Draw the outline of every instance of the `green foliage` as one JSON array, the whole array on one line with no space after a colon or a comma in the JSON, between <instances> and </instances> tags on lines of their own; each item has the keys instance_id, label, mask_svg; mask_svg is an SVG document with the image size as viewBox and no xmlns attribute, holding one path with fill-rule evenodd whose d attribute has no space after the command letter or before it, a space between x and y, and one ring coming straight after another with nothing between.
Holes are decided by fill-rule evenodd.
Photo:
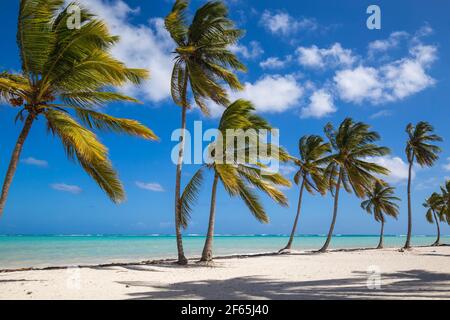
<instances>
[{"instance_id":1,"label":"green foliage","mask_svg":"<svg viewBox=\"0 0 450 320\"><path fill-rule=\"evenodd\" d=\"M409 162L412 163L415 159L420 166L432 166L434 162L438 160L438 153L442 150L437 146L432 143L442 141L441 137L437 135L432 133L434 129L429 123L422 121L415 126L410 123L407 127L406 130L408 137L407 145L405 151Z\"/></svg>"},{"instance_id":2,"label":"green foliage","mask_svg":"<svg viewBox=\"0 0 450 320\"><path fill-rule=\"evenodd\" d=\"M338 181L342 184L347 192L354 192L357 197L362 198L366 195L366 191L370 188L375 181L379 180L375 175L387 175L389 170L369 160L371 157L387 155L390 151L388 148L379 146L374 143L380 138L378 133L374 131L370 131L370 126L361 122L355 122L350 118L346 118L336 130L330 122L326 125L324 130L329 140L334 153L322 159L322 162L328 163L325 173L330 188L334 189L336 185L335 178L340 174Z\"/></svg>"},{"instance_id":3,"label":"green foliage","mask_svg":"<svg viewBox=\"0 0 450 320\"><path fill-rule=\"evenodd\" d=\"M381 222L385 222L384 214L388 215L392 217L397 218L399 212L399 208L398 203L401 199L395 196L395 188L388 185L380 181L376 181L370 190L368 190L366 196L368 198L361 203L361 207L370 214L373 214L376 221Z\"/></svg>"},{"instance_id":4,"label":"green foliage","mask_svg":"<svg viewBox=\"0 0 450 320\"><path fill-rule=\"evenodd\" d=\"M158 137L149 129L135 120L116 118L96 110L111 102L138 102L137 100L120 93L109 91L113 87L119 87L127 83L139 84L148 77L148 70L129 68L110 54L109 50L119 39L109 33L106 24L76 2L66 5L64 0L21 0L18 19L17 38L23 71L19 74L0 72L0 100L20 109L17 119L23 120L23 113L28 112L36 116L43 115L50 132L59 137L69 158L78 161L83 168L98 184L114 202L121 202L125 197L123 188L108 158L107 149L90 129L128 134L154 140ZM74 3L81 8L81 28L68 29L67 22L69 15L67 8ZM86 127L74 119L75 115Z\"/></svg>"},{"instance_id":5,"label":"green foliage","mask_svg":"<svg viewBox=\"0 0 450 320\"><path fill-rule=\"evenodd\" d=\"M242 199L254 217L260 222L267 223L269 218L255 190L261 191L282 206L288 206L287 197L280 191L279 186L290 187L290 182L280 174L267 172L265 166L259 163L252 157L248 156L239 158L238 153L258 149L254 144L255 140L249 139L243 149L227 148L236 141L220 141L224 144L215 141L208 146L209 150L213 150L214 156L211 163L205 166L214 171L214 172L230 196L237 196ZM225 135L228 129L239 130L244 135L246 130L254 130L255 134L260 130L272 129L270 125L261 117L254 113L255 109L251 102L240 99L228 106L222 116L219 123L219 130ZM198 196L197 194L203 179L195 174L186 187L181 198L182 204L182 221L188 220L194 203ZM274 151L269 157L273 160L287 161L292 158L283 150L278 157ZM268 147L274 150L280 149L269 143ZM228 163L226 159L234 159L232 163ZM217 155L220 149L223 158Z\"/></svg>"},{"instance_id":6,"label":"green foliage","mask_svg":"<svg viewBox=\"0 0 450 320\"><path fill-rule=\"evenodd\" d=\"M188 5L188 1L182 0L176 0L172 9L165 19L165 27L178 47L174 50L176 54L171 83L171 92L174 102L179 106L189 108L187 87L191 88L193 100L206 116L210 114L206 101L211 100L217 104L225 106L229 104L228 95L222 84L225 84L234 90L241 90L242 86L233 71L246 71L245 67L229 49L230 45L235 44L242 35L243 31L235 28L234 23L228 18L228 10L222 1L211 1L198 8L189 26L186 17L186 12Z\"/></svg>"},{"instance_id":7,"label":"green foliage","mask_svg":"<svg viewBox=\"0 0 450 320\"><path fill-rule=\"evenodd\" d=\"M303 179L306 188L308 192L312 193L316 191L322 194L325 194L328 187L328 179L326 178L324 165L327 165L324 161L325 156L331 152L331 147L330 143L325 143L320 136L312 135L308 135L302 137L299 141L299 150L300 158L293 160L295 165L299 167L299 169L294 176L294 182L298 185L301 179Z\"/></svg>"}]
</instances>

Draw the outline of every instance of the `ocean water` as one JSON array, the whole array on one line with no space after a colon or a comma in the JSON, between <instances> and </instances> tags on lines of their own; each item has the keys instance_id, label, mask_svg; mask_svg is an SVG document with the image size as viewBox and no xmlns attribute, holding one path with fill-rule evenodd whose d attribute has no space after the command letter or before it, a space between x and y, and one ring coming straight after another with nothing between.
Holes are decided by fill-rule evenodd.
<instances>
[{"instance_id":1,"label":"ocean water","mask_svg":"<svg viewBox=\"0 0 450 320\"><path fill-rule=\"evenodd\" d=\"M124 236L98 235L84 236L74 235L72 236L0 236L0 269L30 267L62 266L71 265L140 261L176 257L176 245L174 236L155 235L143 236ZM266 235L248 235L244 236L216 236L214 243L214 255L224 255L246 253L256 253L277 251L285 245L288 240L288 236ZM331 248L358 248L375 247L378 242L378 236L364 235L342 235L333 237ZM296 236L293 248L298 250L313 249L319 249L325 241L325 237L317 235ZM204 241L204 236L184 236L185 253L189 257L198 257L201 253ZM385 236L385 247L401 247L405 240L404 236ZM434 242L436 236L413 236L412 241L413 245L428 245ZM450 243L450 236L445 236L440 238L443 243Z\"/></svg>"}]
</instances>

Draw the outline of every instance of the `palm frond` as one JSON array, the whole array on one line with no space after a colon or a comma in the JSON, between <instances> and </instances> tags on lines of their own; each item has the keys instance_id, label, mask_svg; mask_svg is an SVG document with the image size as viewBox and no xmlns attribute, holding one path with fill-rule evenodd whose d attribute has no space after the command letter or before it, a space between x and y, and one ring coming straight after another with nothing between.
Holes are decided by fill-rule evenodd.
<instances>
[{"instance_id":1,"label":"palm frond","mask_svg":"<svg viewBox=\"0 0 450 320\"><path fill-rule=\"evenodd\" d=\"M197 201L200 189L203 182L203 166L195 173L189 182L184 189L184 190L180 199L181 205L180 220L180 224L183 228L187 228L190 218L192 213L193 207Z\"/></svg>"}]
</instances>

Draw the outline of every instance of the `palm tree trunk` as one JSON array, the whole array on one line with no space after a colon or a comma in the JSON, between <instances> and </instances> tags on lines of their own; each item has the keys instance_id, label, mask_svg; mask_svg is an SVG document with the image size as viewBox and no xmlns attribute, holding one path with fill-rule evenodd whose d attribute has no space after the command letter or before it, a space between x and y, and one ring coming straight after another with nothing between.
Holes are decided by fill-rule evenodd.
<instances>
[{"instance_id":1,"label":"palm tree trunk","mask_svg":"<svg viewBox=\"0 0 450 320\"><path fill-rule=\"evenodd\" d=\"M408 180L407 191L408 211L408 226L407 237L406 242L403 249L407 249L411 248L411 243L412 223L412 217L411 196L411 179L412 171L413 161L409 162Z\"/></svg>"},{"instance_id":2,"label":"palm tree trunk","mask_svg":"<svg viewBox=\"0 0 450 320\"><path fill-rule=\"evenodd\" d=\"M215 218L216 196L218 180L218 174L216 173L214 177L214 182L213 182L211 198L210 211L209 221L207 234L200 262L208 262L212 261L212 249L214 233Z\"/></svg>"},{"instance_id":3,"label":"palm tree trunk","mask_svg":"<svg viewBox=\"0 0 450 320\"><path fill-rule=\"evenodd\" d=\"M318 251L321 252L326 252L327 249L330 243L333 233L335 225L337 214L338 207L339 195L340 188L342 177L342 168L340 168L339 177L337 182L335 194L334 205L333 217L326 241L322 248Z\"/></svg>"},{"instance_id":4,"label":"palm tree trunk","mask_svg":"<svg viewBox=\"0 0 450 320\"><path fill-rule=\"evenodd\" d=\"M182 128L180 139L179 151L176 172L175 200L175 223L176 237L178 256L178 264L182 265L186 265L188 261L187 260L184 254L180 221L181 207L180 195L182 166L185 141L186 116L186 106L182 106L181 130Z\"/></svg>"},{"instance_id":5,"label":"palm tree trunk","mask_svg":"<svg viewBox=\"0 0 450 320\"><path fill-rule=\"evenodd\" d=\"M437 238L435 242L434 241L433 246L439 246L440 244L440 230L439 221L435 212L433 211L434 218L436 223L437 231Z\"/></svg>"},{"instance_id":6,"label":"palm tree trunk","mask_svg":"<svg viewBox=\"0 0 450 320\"><path fill-rule=\"evenodd\" d=\"M14 149L12 155L7 171L1 193L0 200L0 216L2 215L6 202L8 194L17 166L24 143L28 135L35 117L35 114L29 114L26 119L24 126L19 136Z\"/></svg>"},{"instance_id":7,"label":"palm tree trunk","mask_svg":"<svg viewBox=\"0 0 450 320\"><path fill-rule=\"evenodd\" d=\"M384 234L384 222L382 219L381 224L380 238L379 243L377 247L377 249L382 249L384 245L384 240L383 242Z\"/></svg>"},{"instance_id":8,"label":"palm tree trunk","mask_svg":"<svg viewBox=\"0 0 450 320\"><path fill-rule=\"evenodd\" d=\"M304 188L305 182L305 181L303 178L301 185L299 195L297 211L292 230L290 236L289 240L286 246L282 249L279 251L287 250L291 249L291 248L294 238L298 222L301 210L301 206Z\"/></svg>"}]
</instances>

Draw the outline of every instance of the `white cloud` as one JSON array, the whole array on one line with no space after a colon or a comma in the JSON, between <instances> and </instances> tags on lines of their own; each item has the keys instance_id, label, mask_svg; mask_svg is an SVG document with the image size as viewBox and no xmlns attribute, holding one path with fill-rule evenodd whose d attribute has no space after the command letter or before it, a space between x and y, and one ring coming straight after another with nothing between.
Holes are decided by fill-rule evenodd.
<instances>
[{"instance_id":1,"label":"white cloud","mask_svg":"<svg viewBox=\"0 0 450 320\"><path fill-rule=\"evenodd\" d=\"M388 110L381 110L377 112L376 112L370 116L370 119L375 119L383 117L386 117L392 115L392 111Z\"/></svg>"},{"instance_id":2,"label":"white cloud","mask_svg":"<svg viewBox=\"0 0 450 320\"><path fill-rule=\"evenodd\" d=\"M334 79L336 86L341 98L345 101L351 102L360 103L365 99L375 100L376 101L380 99L382 94L382 84L379 78L378 72L375 68L359 66L357 68L338 71L334 77Z\"/></svg>"},{"instance_id":3,"label":"white cloud","mask_svg":"<svg viewBox=\"0 0 450 320\"><path fill-rule=\"evenodd\" d=\"M399 157L391 156L383 156L381 157L370 157L366 158L366 161L371 161L386 168L390 170L390 174L387 176L380 176L385 180L391 183L398 183L406 181L408 178L408 173L409 165ZM413 168L412 174L412 178L416 177L415 176L415 172Z\"/></svg>"},{"instance_id":4,"label":"white cloud","mask_svg":"<svg viewBox=\"0 0 450 320\"><path fill-rule=\"evenodd\" d=\"M259 42L255 41L251 41L248 48L246 45L238 44L234 45L229 48L231 52L242 55L244 58L249 59L253 59L258 57L264 53L264 51L261 46Z\"/></svg>"},{"instance_id":5,"label":"white cloud","mask_svg":"<svg viewBox=\"0 0 450 320\"><path fill-rule=\"evenodd\" d=\"M383 65L378 68L361 66L361 65L353 69L348 69L337 71L334 77L334 81L339 94L344 101L357 103L368 102L372 104L377 104L401 100L434 85L435 81L432 77L427 74L427 70L437 57L437 48L434 46L419 44L411 48L407 57Z\"/></svg>"},{"instance_id":6,"label":"white cloud","mask_svg":"<svg viewBox=\"0 0 450 320\"><path fill-rule=\"evenodd\" d=\"M135 9L130 8L124 1L120 0L109 2L102 0L81 0L80 2L101 18L105 20L112 34L120 36L120 42L112 48L112 54L119 59L126 63L128 67L143 68L150 70L151 75L150 79L138 87L129 85L122 89L126 94L137 96L142 99L157 102L170 97L170 80L171 74L174 45L169 35L164 28L163 19L159 18L150 19L147 24L135 25L129 22L130 15L139 14L139 8Z\"/></svg>"},{"instance_id":7,"label":"white cloud","mask_svg":"<svg viewBox=\"0 0 450 320\"><path fill-rule=\"evenodd\" d=\"M252 101L259 112L269 112L273 113L282 112L292 107L298 103L303 94L303 89L293 75L265 75L254 83L246 82L243 91L235 93L236 97L243 98Z\"/></svg>"},{"instance_id":8,"label":"white cloud","mask_svg":"<svg viewBox=\"0 0 450 320\"><path fill-rule=\"evenodd\" d=\"M333 113L337 110L334 104L333 97L330 93L323 89L321 89L314 92L310 98L310 104L306 107L302 108L301 113L301 117L304 118L312 117L315 118L321 118Z\"/></svg>"},{"instance_id":9,"label":"white cloud","mask_svg":"<svg viewBox=\"0 0 450 320\"><path fill-rule=\"evenodd\" d=\"M448 158L447 159L448 163L444 165L443 166L444 170L449 171L450 171L450 157Z\"/></svg>"},{"instance_id":10,"label":"white cloud","mask_svg":"<svg viewBox=\"0 0 450 320\"><path fill-rule=\"evenodd\" d=\"M288 176L297 171L298 169L296 167L292 165L280 164L279 169L280 174L287 176Z\"/></svg>"},{"instance_id":11,"label":"white cloud","mask_svg":"<svg viewBox=\"0 0 450 320\"><path fill-rule=\"evenodd\" d=\"M298 31L305 30L315 30L319 27L317 23L314 19L306 18L297 19L291 16L285 12L281 12L273 13L269 10L265 10L262 15L260 23L269 31L274 34L288 35Z\"/></svg>"},{"instance_id":12,"label":"white cloud","mask_svg":"<svg viewBox=\"0 0 450 320\"><path fill-rule=\"evenodd\" d=\"M339 67L348 67L354 64L356 60L356 58L350 49L344 49L340 43L336 43L328 48L318 48L315 44L310 47L298 47L296 51L298 58L298 62L303 66L311 68Z\"/></svg>"},{"instance_id":13,"label":"white cloud","mask_svg":"<svg viewBox=\"0 0 450 320\"><path fill-rule=\"evenodd\" d=\"M398 31L390 34L390 36L386 39L380 40L376 40L372 42L369 43L368 47L369 55L371 56L375 54L385 52L391 49L396 48L398 47L402 39L404 39L408 37L410 35L406 32L402 31Z\"/></svg>"},{"instance_id":14,"label":"white cloud","mask_svg":"<svg viewBox=\"0 0 450 320\"><path fill-rule=\"evenodd\" d=\"M263 61L259 64L261 68L266 69L279 69L284 68L292 59L292 55L291 57L290 55L283 59L276 57L270 57Z\"/></svg>"},{"instance_id":15,"label":"white cloud","mask_svg":"<svg viewBox=\"0 0 450 320\"><path fill-rule=\"evenodd\" d=\"M229 98L232 102L241 98L251 101L254 105L257 112L278 113L286 111L299 103L300 99L303 95L304 90L293 75L265 75L253 83L249 82L244 82L244 90L236 92L229 91ZM212 117L216 118L221 116L225 108L210 101L207 104Z\"/></svg>"},{"instance_id":16,"label":"white cloud","mask_svg":"<svg viewBox=\"0 0 450 320\"><path fill-rule=\"evenodd\" d=\"M78 194L82 192L82 188L76 185L71 185L63 183L53 183L55 184L51 184L51 188L55 190L65 192L74 194Z\"/></svg>"},{"instance_id":17,"label":"white cloud","mask_svg":"<svg viewBox=\"0 0 450 320\"><path fill-rule=\"evenodd\" d=\"M150 191L159 192L163 192L165 191L163 187L158 183L154 183L150 182L150 183L141 182L137 181L136 184L136 186L142 189Z\"/></svg>"},{"instance_id":18,"label":"white cloud","mask_svg":"<svg viewBox=\"0 0 450 320\"><path fill-rule=\"evenodd\" d=\"M41 160L31 157L27 157L29 158L22 159L21 162L22 163L29 165L41 167L48 167L48 162L45 160Z\"/></svg>"}]
</instances>

